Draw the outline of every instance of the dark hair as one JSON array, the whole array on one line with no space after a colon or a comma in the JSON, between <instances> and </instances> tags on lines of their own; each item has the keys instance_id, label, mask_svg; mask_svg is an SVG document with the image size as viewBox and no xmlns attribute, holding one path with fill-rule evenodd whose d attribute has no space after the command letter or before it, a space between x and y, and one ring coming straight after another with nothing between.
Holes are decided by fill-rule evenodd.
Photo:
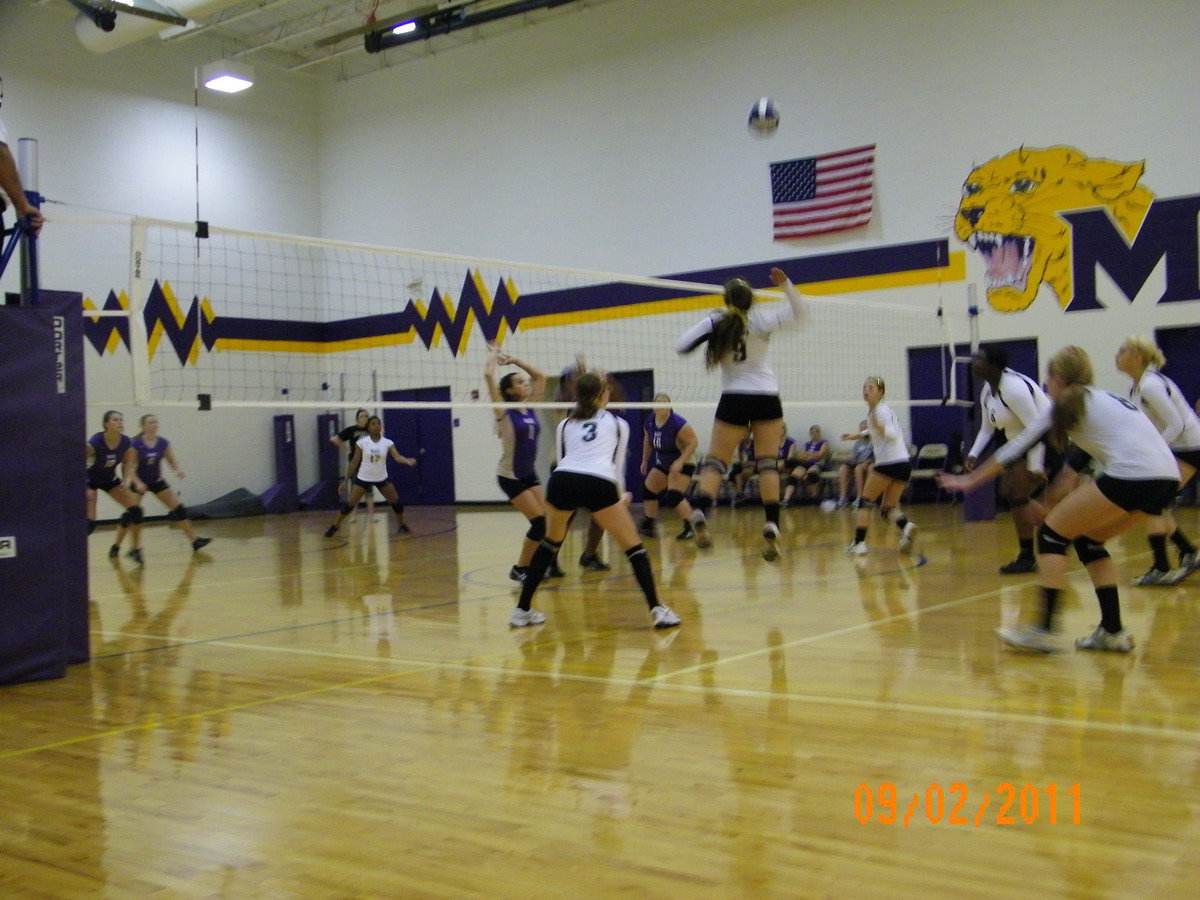
<instances>
[{"instance_id":1,"label":"dark hair","mask_svg":"<svg viewBox=\"0 0 1200 900\"><path fill-rule=\"evenodd\" d=\"M574 388L576 403L575 407L569 415L569 419L584 420L592 418L598 410L600 398L607 385L606 380L598 374L589 371L581 374L575 379Z\"/></svg>"},{"instance_id":2,"label":"dark hair","mask_svg":"<svg viewBox=\"0 0 1200 900\"><path fill-rule=\"evenodd\" d=\"M1007 368L1009 360L1007 352L1003 347L993 344L979 346L979 353L987 363L1001 370Z\"/></svg>"},{"instance_id":3,"label":"dark hair","mask_svg":"<svg viewBox=\"0 0 1200 900\"><path fill-rule=\"evenodd\" d=\"M370 425L374 421L378 421L382 429L382 422L381 417L377 415L373 415L368 418L367 424L368 430Z\"/></svg>"},{"instance_id":4,"label":"dark hair","mask_svg":"<svg viewBox=\"0 0 1200 900\"><path fill-rule=\"evenodd\" d=\"M355 422L357 423L358 418L365 413L370 419L370 415L368 410L364 408L359 408L355 414Z\"/></svg>"},{"instance_id":5,"label":"dark hair","mask_svg":"<svg viewBox=\"0 0 1200 900\"><path fill-rule=\"evenodd\" d=\"M512 385L519 373L515 372L511 372L506 374L500 379L499 386L502 395L506 400L509 399L508 390Z\"/></svg>"},{"instance_id":6,"label":"dark hair","mask_svg":"<svg viewBox=\"0 0 1200 900\"><path fill-rule=\"evenodd\" d=\"M103 416L102 423L102 427L105 426L112 417L119 415L124 416L119 410L106 410Z\"/></svg>"},{"instance_id":7,"label":"dark hair","mask_svg":"<svg viewBox=\"0 0 1200 900\"><path fill-rule=\"evenodd\" d=\"M705 359L707 368L712 369L742 341L747 327L747 313L754 300L753 290L745 280L740 278L732 278L724 284L724 300L726 308L722 317L713 325L706 349Z\"/></svg>"}]
</instances>

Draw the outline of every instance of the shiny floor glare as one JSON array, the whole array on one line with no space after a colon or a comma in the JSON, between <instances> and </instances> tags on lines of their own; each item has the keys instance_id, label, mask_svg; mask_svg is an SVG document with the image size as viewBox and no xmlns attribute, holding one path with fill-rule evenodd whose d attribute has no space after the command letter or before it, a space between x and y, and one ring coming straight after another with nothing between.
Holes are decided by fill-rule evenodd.
<instances>
[{"instance_id":1,"label":"shiny floor glare","mask_svg":"<svg viewBox=\"0 0 1200 900\"><path fill-rule=\"evenodd\" d=\"M1200 801L1200 574L1173 587L1120 587L1125 626L1138 640L1133 654L1016 654L993 637L995 627L1027 621L1038 600L1037 575L998 575L1016 548L1010 520L963 524L961 506L912 506L920 530L911 553L897 552L898 530L873 520L865 557L843 554L855 531L852 510L784 509L777 561L763 560L761 509L716 510L710 550L670 539L679 524L667 516L647 543L661 599L682 617L681 627L656 630L624 554L607 539L600 549L610 572L580 571L584 523L577 520L560 554L565 577L545 582L533 601L546 623L509 629L519 586L509 579L526 525L513 508L408 508L413 535L397 536L390 512L357 513L329 540L329 512L204 522L214 543L195 554L165 525L145 528L145 566L106 558L112 532L101 528L90 542L92 658L60 680L0 688L0 888L9 896L187 895L208 896L829 896L967 894L1194 896ZM1082 569L1072 560L1061 625L1065 648L1099 621L1096 600ZM1140 530L1108 545L1124 575L1144 570L1150 553ZM1182 509L1179 524L1196 535L1196 509Z\"/></svg>"}]
</instances>

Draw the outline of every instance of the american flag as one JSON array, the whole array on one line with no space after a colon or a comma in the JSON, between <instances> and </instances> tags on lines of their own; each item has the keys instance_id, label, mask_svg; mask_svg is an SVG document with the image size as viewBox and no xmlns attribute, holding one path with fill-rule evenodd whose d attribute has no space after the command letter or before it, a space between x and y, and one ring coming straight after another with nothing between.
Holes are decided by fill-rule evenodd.
<instances>
[{"instance_id":1,"label":"american flag","mask_svg":"<svg viewBox=\"0 0 1200 900\"><path fill-rule=\"evenodd\" d=\"M875 145L869 145L811 157L772 163L770 169L775 240L804 237L845 230L867 224L873 212L873 176Z\"/></svg>"}]
</instances>

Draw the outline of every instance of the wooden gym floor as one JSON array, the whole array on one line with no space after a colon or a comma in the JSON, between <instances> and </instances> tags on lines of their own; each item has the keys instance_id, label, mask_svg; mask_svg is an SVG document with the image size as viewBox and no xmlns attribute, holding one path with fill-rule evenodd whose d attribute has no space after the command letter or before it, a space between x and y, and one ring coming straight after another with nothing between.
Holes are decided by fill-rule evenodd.
<instances>
[{"instance_id":1,"label":"wooden gym floor","mask_svg":"<svg viewBox=\"0 0 1200 900\"><path fill-rule=\"evenodd\" d=\"M969 896L1200 897L1200 572L1176 588L1121 588L1125 620L1139 644L1132 656L1067 651L1053 656L1017 654L998 643L991 630L1036 599L1035 576L998 576L1016 545L1008 519L963 525L958 505L911 506L920 528L914 555L896 553L894 533L873 522L871 555L857 562L841 554L853 531L849 511L784 510L784 557L771 565L758 556L760 509L718 510L710 552L674 540L674 519L648 544L663 598L683 616L682 628L656 633L626 562L607 546L612 572L579 574L579 532L571 533L562 558L568 576L543 588L534 604L549 616L540 629L507 629L516 591L507 577L525 525L512 508L409 508L413 537L397 538L386 506L371 524L358 512L335 541L322 538L328 512L198 523L216 541L197 556L163 523L146 528L146 567L106 559L111 529L91 537L92 663L73 667L65 679L0 689L0 895L7 897L758 897ZM1094 627L1099 612L1082 570L1075 564L1063 622L1065 646ZM1149 567L1140 531L1109 545L1127 578ZM1185 508L1180 523L1197 536L1197 509Z\"/></svg>"}]
</instances>

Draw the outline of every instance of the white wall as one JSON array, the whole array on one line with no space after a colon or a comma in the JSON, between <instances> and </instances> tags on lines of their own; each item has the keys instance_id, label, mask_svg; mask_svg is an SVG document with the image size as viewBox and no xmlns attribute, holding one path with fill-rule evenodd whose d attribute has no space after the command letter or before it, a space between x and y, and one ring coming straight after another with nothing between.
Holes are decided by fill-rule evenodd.
<instances>
[{"instance_id":1,"label":"white wall","mask_svg":"<svg viewBox=\"0 0 1200 900\"><path fill-rule=\"evenodd\" d=\"M201 113L201 210L223 224L360 241L642 274L677 272L948 236L963 180L974 165L1023 145L1070 144L1095 157L1147 161L1143 183L1161 198L1196 193L1200 121L1200 56L1195 52L1200 8L1193 0L1132 4L1119 0L1014 1L1000 7L980 0L741 0L617 0L346 82L321 85L270 71L256 89L233 98L204 97ZM12 136L35 134L42 142L42 192L83 205L186 220L194 218L191 72L198 61L152 42L98 58L72 44L65 8L4 5L0 5L0 57L7 91L2 113ZM869 142L878 143L877 216L866 229L807 241L772 241L767 164ZM1200 321L1198 301L1154 306L1160 271L1132 305L1099 275L1104 311L1064 314L1048 291L1025 313L1003 315L983 307L983 338L1039 336L1043 359L1063 343L1080 342L1096 355L1102 384L1121 384L1106 363L1124 333ZM241 452L239 466L189 467L189 503L244 485L259 491L270 481L267 413L203 415L183 410L163 414L163 427L188 461L206 457L212 423ZM464 416L456 440L460 500L498 498L490 472L496 446L484 416ZM43 241L47 287L112 283L107 266L70 241L56 241L53 221ZM775 138L754 141L743 127L748 106L764 92L777 98L784 120ZM96 421L105 396L122 400L121 359L88 362ZM313 415L300 411L301 483L315 480L315 463L303 427ZM978 257L968 255L967 280L944 289L957 303L983 274ZM935 302L934 289L902 292L906 302ZM478 379L479 356L463 357L464 379ZM869 353L868 337L848 332L845 339Z\"/></svg>"}]
</instances>

